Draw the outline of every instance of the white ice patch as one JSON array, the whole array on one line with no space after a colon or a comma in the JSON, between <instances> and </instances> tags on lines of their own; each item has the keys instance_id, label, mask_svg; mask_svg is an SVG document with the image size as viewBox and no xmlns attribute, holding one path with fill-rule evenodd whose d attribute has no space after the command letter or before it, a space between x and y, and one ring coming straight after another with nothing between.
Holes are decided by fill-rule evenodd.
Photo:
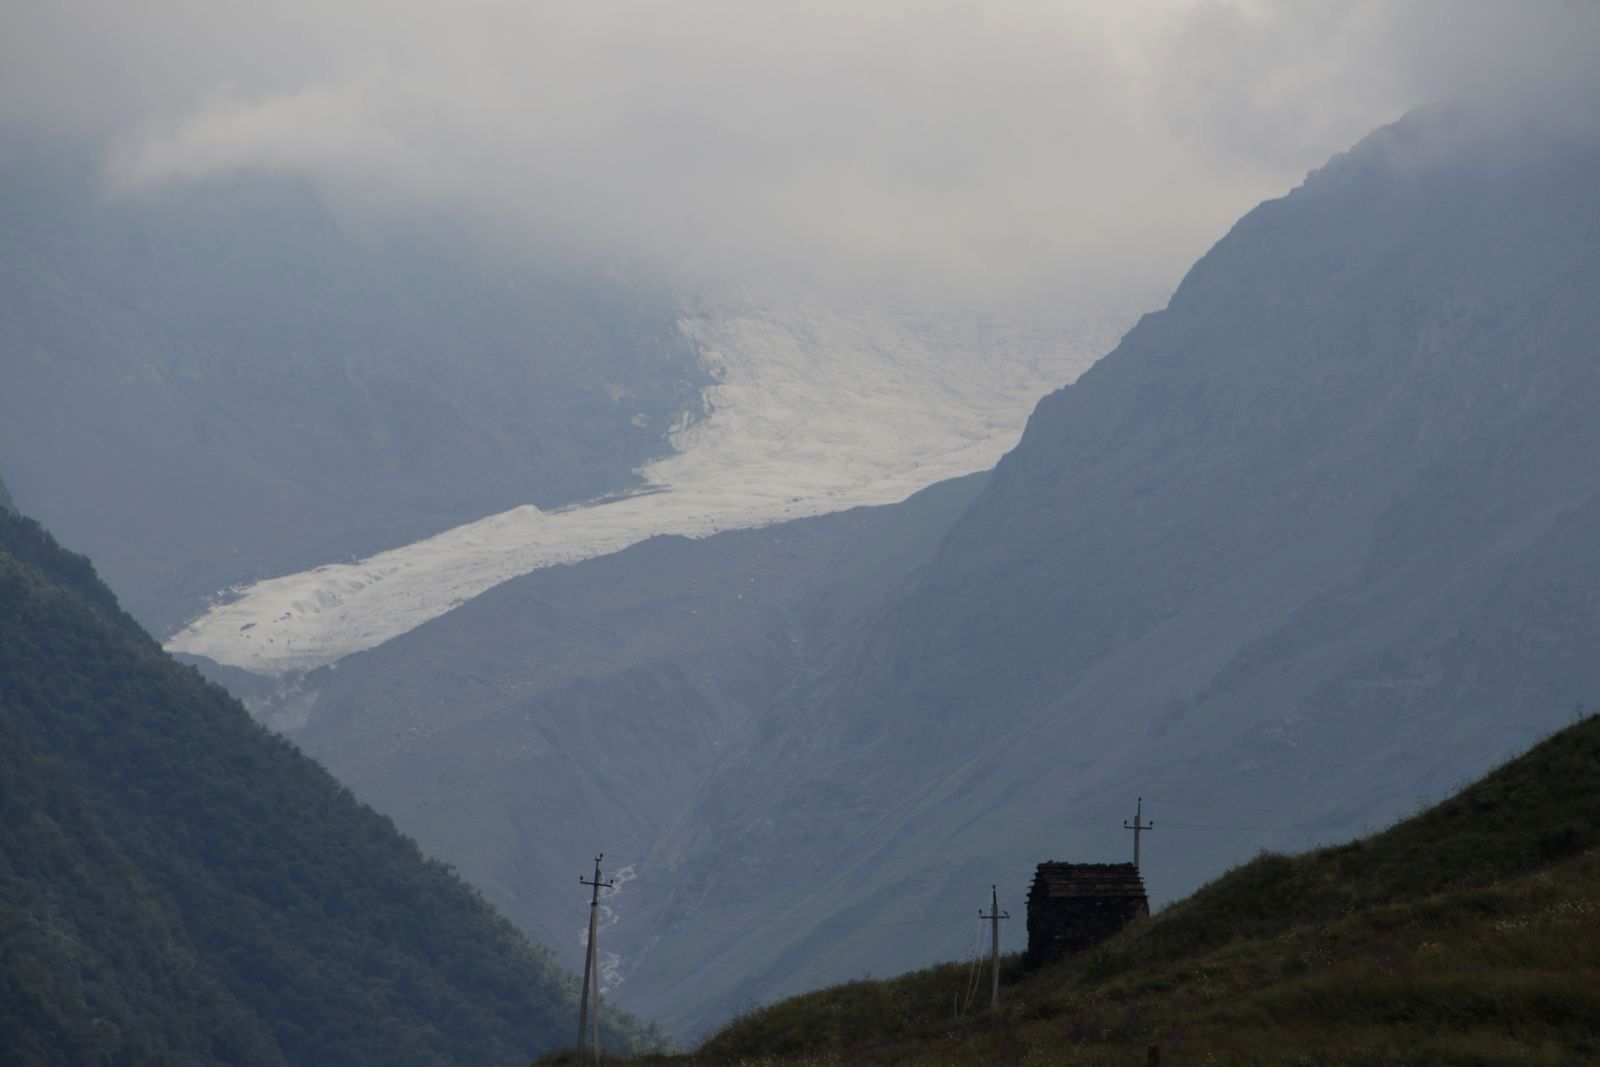
<instances>
[{"instance_id":1,"label":"white ice patch","mask_svg":"<svg viewBox=\"0 0 1600 1067\"><path fill-rule=\"evenodd\" d=\"M400 635L512 577L617 551L657 534L703 537L725 529L754 527L866 505L894 503L935 482L991 467L1015 442L1039 397L1075 378L1113 344L1133 316L1110 316L1092 323L977 316L865 303L846 306L787 291L722 298L687 311L681 324L718 380L707 392L709 414L672 435L676 453L640 470L648 489L636 495L549 511L525 505L350 564L332 564L242 587L236 599L216 605L169 639L166 647L268 675L313 669Z\"/></svg>"}]
</instances>

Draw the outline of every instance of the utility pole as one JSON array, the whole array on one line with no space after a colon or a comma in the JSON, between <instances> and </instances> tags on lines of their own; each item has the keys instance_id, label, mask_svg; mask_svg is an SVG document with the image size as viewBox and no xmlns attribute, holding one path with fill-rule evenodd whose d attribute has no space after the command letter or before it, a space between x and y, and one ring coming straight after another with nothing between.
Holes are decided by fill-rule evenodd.
<instances>
[{"instance_id":1,"label":"utility pole","mask_svg":"<svg viewBox=\"0 0 1600 1067\"><path fill-rule=\"evenodd\" d=\"M991 1007L999 1007L999 977L998 973L999 953L999 923L1001 919L1009 919L1009 913L1000 912L997 899L997 888L992 884L991 909L987 916L980 909L979 918L991 920L991 956L992 984Z\"/></svg>"},{"instance_id":2,"label":"utility pole","mask_svg":"<svg viewBox=\"0 0 1600 1067\"><path fill-rule=\"evenodd\" d=\"M1135 818L1131 824L1124 820L1124 828L1132 831L1134 836L1134 854L1133 863L1137 871L1140 865L1140 836L1143 831L1153 830L1153 821L1149 823L1142 823L1142 797L1138 797Z\"/></svg>"},{"instance_id":3,"label":"utility pole","mask_svg":"<svg viewBox=\"0 0 1600 1067\"><path fill-rule=\"evenodd\" d=\"M612 888L614 881L602 881L600 868L604 853L596 855L593 881L579 878L580 884L592 886L591 910L589 920L587 948L582 994L580 1000L580 1014L577 1047L581 1063L588 1029L590 992L593 987L595 1001L593 1021L593 1051L595 1063L599 1063L600 1053L599 1030L599 993L596 960L598 897L601 888Z\"/></svg>"}]
</instances>

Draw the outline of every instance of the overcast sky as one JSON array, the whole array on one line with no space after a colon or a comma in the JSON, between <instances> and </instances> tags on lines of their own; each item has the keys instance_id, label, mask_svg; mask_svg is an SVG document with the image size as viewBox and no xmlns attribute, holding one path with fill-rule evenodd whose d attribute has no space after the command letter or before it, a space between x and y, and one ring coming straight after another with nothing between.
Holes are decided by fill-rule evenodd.
<instances>
[{"instance_id":1,"label":"overcast sky","mask_svg":"<svg viewBox=\"0 0 1600 1067\"><path fill-rule=\"evenodd\" d=\"M567 242L607 262L664 269L681 278L804 273L868 284L890 280L939 291L1097 301L1161 292L1250 205L1281 192L1364 133L1425 101L1563 86L1568 93L1594 91L1600 23L1598 0L1283 0L1164 0L779 3L768 0L497 0L409 3L368 0L4 0L0 10L0 124L56 130L103 146L108 186L133 195L232 170L262 168L309 175L335 199L388 211L444 211L530 247Z\"/></svg>"}]
</instances>

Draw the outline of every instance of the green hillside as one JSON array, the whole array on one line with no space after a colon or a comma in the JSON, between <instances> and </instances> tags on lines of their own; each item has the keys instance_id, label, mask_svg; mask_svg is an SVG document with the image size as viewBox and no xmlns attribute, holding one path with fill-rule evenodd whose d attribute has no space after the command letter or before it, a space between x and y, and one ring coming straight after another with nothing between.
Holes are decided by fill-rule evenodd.
<instances>
[{"instance_id":1,"label":"green hillside","mask_svg":"<svg viewBox=\"0 0 1600 1067\"><path fill-rule=\"evenodd\" d=\"M533 947L448 869L423 857L414 844L293 747L257 725L231 696L173 661L119 609L86 560L62 550L36 523L0 512L0 1063L95 1063L482 1064L516 1062L570 1040L575 984L542 948ZM611 1021L625 1039L632 1023L613 1014Z\"/></svg>"},{"instance_id":2,"label":"green hillside","mask_svg":"<svg viewBox=\"0 0 1600 1067\"><path fill-rule=\"evenodd\" d=\"M1002 1009L952 1017L952 996L969 988L970 968L952 963L886 982L857 981L750 1012L721 1031L683 1063L1064 1064L1141 1064L1154 1044L1165 1064L1574 1064L1600 1061L1600 717L1590 715L1450 799L1375 836L1295 856L1264 853L1098 949L1053 967L1028 973L1017 956L1003 961Z\"/></svg>"},{"instance_id":3,"label":"green hillside","mask_svg":"<svg viewBox=\"0 0 1600 1067\"><path fill-rule=\"evenodd\" d=\"M259 1021L225 990L188 938L174 909L109 839L84 798L55 763L36 757L8 717L0 714L0 925L4 946L0 974L0 1054L15 1064L203 1062L212 1059L241 1064L280 1064L284 1062Z\"/></svg>"}]
</instances>

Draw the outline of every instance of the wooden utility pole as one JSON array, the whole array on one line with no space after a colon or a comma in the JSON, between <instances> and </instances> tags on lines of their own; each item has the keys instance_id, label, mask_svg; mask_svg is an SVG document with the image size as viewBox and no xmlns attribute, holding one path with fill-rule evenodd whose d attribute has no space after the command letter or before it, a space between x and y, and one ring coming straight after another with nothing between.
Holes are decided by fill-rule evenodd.
<instances>
[{"instance_id":1,"label":"wooden utility pole","mask_svg":"<svg viewBox=\"0 0 1600 1067\"><path fill-rule=\"evenodd\" d=\"M1149 823L1142 823L1142 797L1138 797L1135 818L1131 824L1124 820L1124 828L1132 831L1134 843L1133 863L1137 871L1140 866L1140 836L1143 831L1153 830L1153 821Z\"/></svg>"},{"instance_id":2,"label":"wooden utility pole","mask_svg":"<svg viewBox=\"0 0 1600 1067\"><path fill-rule=\"evenodd\" d=\"M997 899L997 888L992 884L991 909L987 916L980 909L979 918L991 920L991 954L992 984L991 1007L997 1007L999 1003L999 976L998 972L999 954L999 923L1001 919L1009 919L1009 913L1000 912Z\"/></svg>"},{"instance_id":3,"label":"wooden utility pole","mask_svg":"<svg viewBox=\"0 0 1600 1067\"><path fill-rule=\"evenodd\" d=\"M601 874L602 853L596 856L593 881L579 878L580 884L592 886L591 910L589 920L586 958L583 985L580 1001L580 1014L577 1047L581 1063L588 1030L590 993L592 987L594 994L593 1037L593 1049L594 1061L598 1064L600 1056L599 1025L599 994L596 958L598 897L601 888L612 888L614 881L602 881Z\"/></svg>"}]
</instances>

